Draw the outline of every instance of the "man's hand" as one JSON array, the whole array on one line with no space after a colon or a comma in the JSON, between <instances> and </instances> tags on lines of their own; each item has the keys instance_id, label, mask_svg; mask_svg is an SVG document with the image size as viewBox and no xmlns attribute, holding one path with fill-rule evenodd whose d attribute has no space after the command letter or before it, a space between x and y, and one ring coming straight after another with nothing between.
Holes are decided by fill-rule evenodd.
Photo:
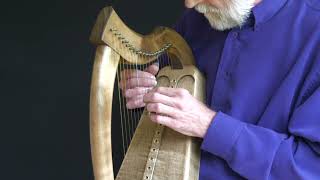
<instances>
[{"instance_id":1,"label":"man's hand","mask_svg":"<svg viewBox=\"0 0 320 180\"><path fill-rule=\"evenodd\" d=\"M187 90L183 89L169 88L163 87L159 87L152 90L145 95L143 100L146 105L147 103L147 110L151 112L150 117L152 121L166 126L172 129L185 135L203 138L206 133L209 126L212 120L216 113L207 107L202 103L193 97Z\"/></svg>"},{"instance_id":2,"label":"man's hand","mask_svg":"<svg viewBox=\"0 0 320 180\"><path fill-rule=\"evenodd\" d=\"M143 96L152 89L156 86L157 82L155 76L159 70L159 65L157 64L153 64L146 68L145 71L133 70L123 70L121 73L120 87L127 100L126 107L129 109L133 109L143 107L146 105L143 101Z\"/></svg>"}]
</instances>

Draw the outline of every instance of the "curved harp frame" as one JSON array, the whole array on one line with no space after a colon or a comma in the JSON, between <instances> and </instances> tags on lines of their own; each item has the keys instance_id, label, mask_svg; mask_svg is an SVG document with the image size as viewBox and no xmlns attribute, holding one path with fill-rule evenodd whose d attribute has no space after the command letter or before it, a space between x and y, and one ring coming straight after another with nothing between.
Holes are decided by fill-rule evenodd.
<instances>
[{"instance_id":1,"label":"curved harp frame","mask_svg":"<svg viewBox=\"0 0 320 180\"><path fill-rule=\"evenodd\" d=\"M112 7L106 7L101 11L91 34L90 41L97 46L92 78L90 101L90 136L93 167L96 180L107 180L114 179L112 159L111 132L111 125L112 103L114 83L118 64L122 62L129 63L146 64L155 60L162 51L167 50L172 61L171 66L175 69L181 69L183 66L194 65L194 58L190 48L181 36L173 30L162 27L156 28L150 35L141 35L134 32L123 23Z\"/></svg>"}]
</instances>

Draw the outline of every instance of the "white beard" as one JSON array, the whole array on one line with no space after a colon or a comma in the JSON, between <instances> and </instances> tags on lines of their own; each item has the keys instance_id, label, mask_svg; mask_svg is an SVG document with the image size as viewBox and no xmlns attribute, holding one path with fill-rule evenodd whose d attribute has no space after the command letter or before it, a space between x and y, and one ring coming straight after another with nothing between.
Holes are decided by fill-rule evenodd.
<instances>
[{"instance_id":1,"label":"white beard","mask_svg":"<svg viewBox=\"0 0 320 180\"><path fill-rule=\"evenodd\" d=\"M254 1L256 0L227 0L229 1L227 6L222 9L223 8L217 8L211 5L207 4L199 4L195 6L195 10L202 14L206 17L210 24L214 29L222 31L224 30L231 29L235 27L241 27L245 22L250 15L251 11L251 10L254 6Z\"/></svg>"}]
</instances>

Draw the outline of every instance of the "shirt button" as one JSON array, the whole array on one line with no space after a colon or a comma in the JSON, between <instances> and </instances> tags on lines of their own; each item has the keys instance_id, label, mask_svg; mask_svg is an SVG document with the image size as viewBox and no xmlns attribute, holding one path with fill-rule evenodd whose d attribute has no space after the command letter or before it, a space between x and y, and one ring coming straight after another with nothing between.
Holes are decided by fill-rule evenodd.
<instances>
[{"instance_id":1,"label":"shirt button","mask_svg":"<svg viewBox=\"0 0 320 180\"><path fill-rule=\"evenodd\" d=\"M225 110L228 110L226 111L231 110L231 102L229 101L227 101L225 105Z\"/></svg>"},{"instance_id":2,"label":"shirt button","mask_svg":"<svg viewBox=\"0 0 320 180\"><path fill-rule=\"evenodd\" d=\"M239 34L238 32L233 32L233 36L236 40L238 38Z\"/></svg>"}]
</instances>

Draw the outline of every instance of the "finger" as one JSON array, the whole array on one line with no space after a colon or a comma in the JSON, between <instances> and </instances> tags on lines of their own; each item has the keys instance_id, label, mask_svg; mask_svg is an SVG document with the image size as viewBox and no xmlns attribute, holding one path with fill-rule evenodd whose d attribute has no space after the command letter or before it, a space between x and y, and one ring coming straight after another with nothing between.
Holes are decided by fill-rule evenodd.
<instances>
[{"instance_id":1,"label":"finger","mask_svg":"<svg viewBox=\"0 0 320 180\"><path fill-rule=\"evenodd\" d=\"M126 80L122 79L120 80L118 85L121 90L124 90L126 85Z\"/></svg>"},{"instance_id":2,"label":"finger","mask_svg":"<svg viewBox=\"0 0 320 180\"><path fill-rule=\"evenodd\" d=\"M159 69L159 63L157 62L149 66L145 69L145 71L152 74L152 75L156 75L158 73Z\"/></svg>"},{"instance_id":3,"label":"finger","mask_svg":"<svg viewBox=\"0 0 320 180\"><path fill-rule=\"evenodd\" d=\"M123 70L121 73L121 79L125 79L138 78L147 78L156 79L156 77L152 74L148 72L144 71L136 70L132 70L126 69L128 70Z\"/></svg>"},{"instance_id":4,"label":"finger","mask_svg":"<svg viewBox=\"0 0 320 180\"><path fill-rule=\"evenodd\" d=\"M126 106L128 109L132 109L144 107L146 105L143 101L143 95L138 95L140 96L137 96L133 98L127 100Z\"/></svg>"},{"instance_id":5,"label":"finger","mask_svg":"<svg viewBox=\"0 0 320 180\"><path fill-rule=\"evenodd\" d=\"M188 93L189 92L185 89L181 88L177 88L161 87L156 87L158 88L154 88L151 92L154 92L162 94L166 96L174 97L178 96L182 96Z\"/></svg>"},{"instance_id":6,"label":"finger","mask_svg":"<svg viewBox=\"0 0 320 180\"><path fill-rule=\"evenodd\" d=\"M136 87L155 87L157 85L157 81L155 79L147 78L130 78L132 79L127 79L126 84L125 89L132 89Z\"/></svg>"},{"instance_id":7,"label":"finger","mask_svg":"<svg viewBox=\"0 0 320 180\"><path fill-rule=\"evenodd\" d=\"M119 83L119 88L122 90L128 89L127 84L127 80L125 79L121 79Z\"/></svg>"},{"instance_id":8,"label":"finger","mask_svg":"<svg viewBox=\"0 0 320 180\"><path fill-rule=\"evenodd\" d=\"M148 103L146 107L148 112L150 112L158 114L165 116L169 116L175 118L177 117L175 115L178 113L176 109L170 106L165 105L160 103Z\"/></svg>"},{"instance_id":9,"label":"finger","mask_svg":"<svg viewBox=\"0 0 320 180\"><path fill-rule=\"evenodd\" d=\"M176 107L176 99L173 98L156 92L151 91L153 92L150 92L144 95L143 101L146 103L159 103L167 105L172 107Z\"/></svg>"},{"instance_id":10,"label":"finger","mask_svg":"<svg viewBox=\"0 0 320 180\"><path fill-rule=\"evenodd\" d=\"M125 92L125 97L128 98L132 98L139 95L143 95L146 94L154 88L151 87L138 87L131 89L127 89Z\"/></svg>"},{"instance_id":11,"label":"finger","mask_svg":"<svg viewBox=\"0 0 320 180\"><path fill-rule=\"evenodd\" d=\"M172 123L174 120L174 119L170 117L157 114L151 113L150 116L150 120L158 124L161 124L168 127L172 127Z\"/></svg>"}]
</instances>

